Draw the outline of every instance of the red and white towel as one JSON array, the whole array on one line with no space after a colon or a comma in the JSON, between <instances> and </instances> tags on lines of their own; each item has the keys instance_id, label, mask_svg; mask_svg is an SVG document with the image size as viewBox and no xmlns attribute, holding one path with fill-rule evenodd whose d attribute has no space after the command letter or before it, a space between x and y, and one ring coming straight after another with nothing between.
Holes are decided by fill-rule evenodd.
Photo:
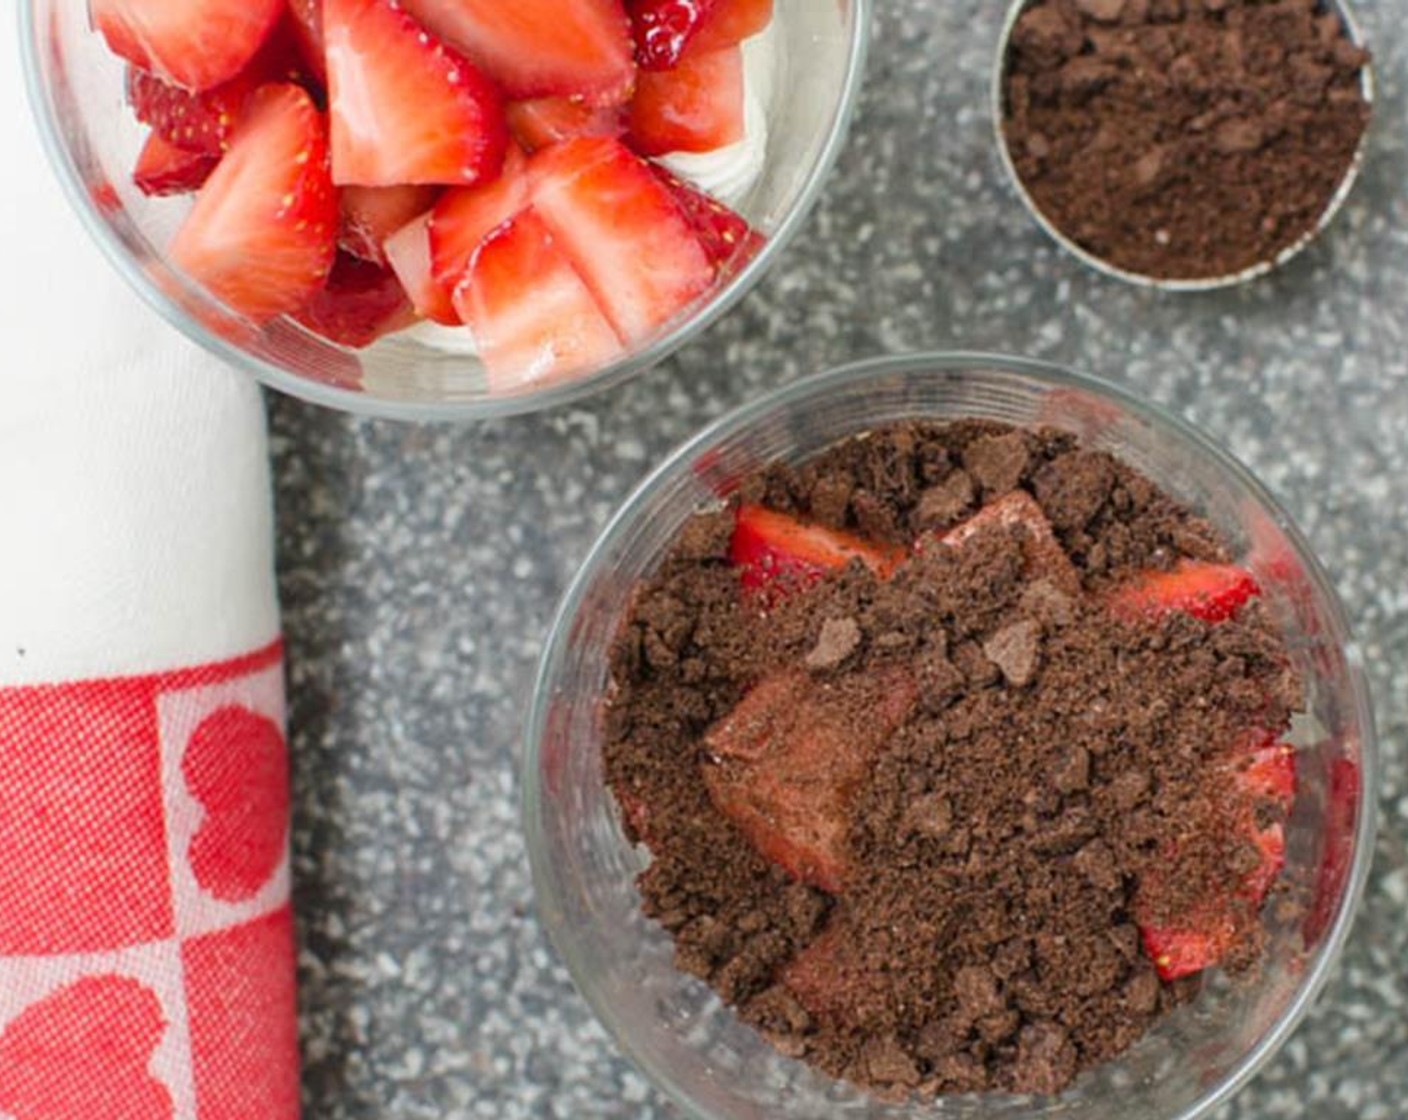
<instances>
[{"instance_id":1,"label":"red and white towel","mask_svg":"<svg viewBox=\"0 0 1408 1120\"><path fill-rule=\"evenodd\" d=\"M0 146L10 167L0 189L0 243L6 251L0 310L6 367L0 381L0 1117L4 1120L291 1120L299 1114L293 931L288 868L289 797L281 648L273 571L269 479L261 403L254 386L185 343L126 290L70 214L38 146L15 68L13 18L0 37Z\"/></svg>"}]
</instances>

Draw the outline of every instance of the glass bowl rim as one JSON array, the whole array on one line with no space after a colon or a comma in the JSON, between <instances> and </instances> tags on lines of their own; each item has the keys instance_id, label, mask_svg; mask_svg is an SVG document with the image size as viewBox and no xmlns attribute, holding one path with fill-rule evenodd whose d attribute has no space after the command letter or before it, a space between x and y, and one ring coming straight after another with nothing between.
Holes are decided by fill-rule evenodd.
<instances>
[{"instance_id":1,"label":"glass bowl rim","mask_svg":"<svg viewBox=\"0 0 1408 1120\"><path fill-rule=\"evenodd\" d=\"M74 213L107 260L144 302L191 341L270 388L317 405L360 416L416 422L487 420L547 411L592 396L649 371L688 344L728 313L761 281L797 235L817 203L848 138L863 86L872 29L874 0L848 0L853 14L844 74L830 128L795 199L761 251L684 320L643 348L627 353L590 375L530 392L498 398L488 395L473 400L433 402L380 398L296 375L243 349L205 327L152 281L100 212L84 183L65 139L40 61L37 9L44 0L21 0L18 6L21 66L29 106L46 156Z\"/></svg>"},{"instance_id":2,"label":"glass bowl rim","mask_svg":"<svg viewBox=\"0 0 1408 1120\"><path fill-rule=\"evenodd\" d=\"M650 1082L693 1120L719 1120L718 1116L703 1112L635 1046L633 1029L619 1018L588 975L574 936L560 919L556 878L550 871L545 836L540 761L558 665L570 649L570 633L588 591L620 539L648 510L658 492L704 453L772 413L818 400L840 389L888 377L978 374L985 378L1034 380L1052 388L1078 391L1108 401L1199 452L1248 493L1262 511L1271 515L1296 552L1319 603L1339 630L1360 741L1360 801L1352 863L1335 920L1284 1012L1228 1072L1172 1120L1200 1120L1237 1093L1271 1060L1309 1012L1342 955L1363 896L1374 854L1378 775L1377 732L1361 654L1340 597L1303 533L1268 489L1229 452L1176 413L1121 386L1051 362L976 351L947 351L893 355L856 361L792 381L730 411L681 444L640 482L608 521L577 570L555 614L536 671L523 737L521 813L536 907L542 925L577 988L620 1050Z\"/></svg>"}]
</instances>

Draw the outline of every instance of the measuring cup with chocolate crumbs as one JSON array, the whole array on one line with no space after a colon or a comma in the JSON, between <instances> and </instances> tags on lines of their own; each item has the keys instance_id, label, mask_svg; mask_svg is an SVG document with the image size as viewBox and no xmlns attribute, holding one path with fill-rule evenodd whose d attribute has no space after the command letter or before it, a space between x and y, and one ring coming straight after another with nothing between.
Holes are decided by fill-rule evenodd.
<instances>
[{"instance_id":1,"label":"measuring cup with chocolate crumbs","mask_svg":"<svg viewBox=\"0 0 1408 1120\"><path fill-rule=\"evenodd\" d=\"M1328 226L1345 201L1362 164L1374 93L1371 59L1348 6L1326 0L1017 0L1003 28L993 91L999 150L1021 198L1048 234L1091 267L1124 280L1167 290L1194 291L1231 286L1263 275L1294 257Z\"/></svg>"}]
</instances>

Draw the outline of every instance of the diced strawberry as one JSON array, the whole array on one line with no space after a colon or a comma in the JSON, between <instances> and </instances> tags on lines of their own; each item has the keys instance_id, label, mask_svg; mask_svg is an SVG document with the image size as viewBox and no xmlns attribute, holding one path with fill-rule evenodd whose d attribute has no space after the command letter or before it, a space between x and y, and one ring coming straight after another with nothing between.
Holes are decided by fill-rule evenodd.
<instances>
[{"instance_id":1,"label":"diced strawberry","mask_svg":"<svg viewBox=\"0 0 1408 1120\"><path fill-rule=\"evenodd\" d=\"M340 189L341 225L339 244L342 249L360 258L383 266L387 263L383 246L387 239L413 219L429 210L441 195L438 187L426 186L362 187L350 186Z\"/></svg>"},{"instance_id":2,"label":"diced strawberry","mask_svg":"<svg viewBox=\"0 0 1408 1120\"><path fill-rule=\"evenodd\" d=\"M225 152L254 92L264 85L275 82L305 83L306 77L289 29L280 24L248 66L232 79L204 92L193 92L167 82L137 67L128 67L127 96L137 118L171 144L187 150L219 156Z\"/></svg>"},{"instance_id":3,"label":"diced strawberry","mask_svg":"<svg viewBox=\"0 0 1408 1120\"><path fill-rule=\"evenodd\" d=\"M686 53L703 52L721 49L744 41L764 31L773 19L774 0L716 0L712 10L698 25L696 31L686 44Z\"/></svg>"},{"instance_id":4,"label":"diced strawberry","mask_svg":"<svg viewBox=\"0 0 1408 1120\"><path fill-rule=\"evenodd\" d=\"M489 236L476 252L464 281L454 294L455 306L462 320L472 329L491 389L503 392L581 371L606 362L622 350L620 342L583 281L532 209L520 213Z\"/></svg>"},{"instance_id":5,"label":"diced strawberry","mask_svg":"<svg viewBox=\"0 0 1408 1120\"><path fill-rule=\"evenodd\" d=\"M629 8L637 60L644 71L666 71L677 65L690 41L720 5L721 0L630 0Z\"/></svg>"},{"instance_id":6,"label":"diced strawberry","mask_svg":"<svg viewBox=\"0 0 1408 1120\"><path fill-rule=\"evenodd\" d=\"M1037 501L1024 491L1016 490L989 504L976 514L950 530L940 538L940 544L957 549L981 533L997 527L1008 528L1022 525L1027 531L1025 557L1029 573L1033 578L1043 578L1073 595L1080 591L1080 579L1064 550L1057 539L1047 518Z\"/></svg>"},{"instance_id":7,"label":"diced strawberry","mask_svg":"<svg viewBox=\"0 0 1408 1120\"><path fill-rule=\"evenodd\" d=\"M620 0L485 0L406 0L406 7L419 21L481 65L514 100L554 96L577 96L596 104L618 104L627 99L636 79L630 26Z\"/></svg>"},{"instance_id":8,"label":"diced strawberry","mask_svg":"<svg viewBox=\"0 0 1408 1120\"><path fill-rule=\"evenodd\" d=\"M832 893L841 893L850 873L848 845L850 803L856 788L892 735L908 716L919 694L913 678L907 670L899 666L864 677L851 677L840 689L822 685L801 670L785 672L764 680L706 734L705 784L716 807L737 826L759 853L799 880Z\"/></svg>"},{"instance_id":9,"label":"diced strawberry","mask_svg":"<svg viewBox=\"0 0 1408 1120\"><path fill-rule=\"evenodd\" d=\"M1233 617L1250 600L1261 593L1255 578L1245 569L1232 565L1182 560L1170 571L1153 571L1142 574L1116 590L1109 600L1112 611L1128 617L1158 617L1171 612L1180 611L1207 622L1216 623Z\"/></svg>"},{"instance_id":10,"label":"diced strawberry","mask_svg":"<svg viewBox=\"0 0 1408 1120\"><path fill-rule=\"evenodd\" d=\"M1295 799L1297 784L1297 771L1294 748L1278 742L1256 749L1247 765L1235 773L1238 786L1252 798L1274 803L1284 812L1289 812Z\"/></svg>"},{"instance_id":11,"label":"diced strawberry","mask_svg":"<svg viewBox=\"0 0 1408 1120\"><path fill-rule=\"evenodd\" d=\"M419 316L447 326L462 325L449 292L435 278L433 272L429 229L431 214L427 212L412 221L383 242L383 249L389 263Z\"/></svg>"},{"instance_id":12,"label":"diced strawberry","mask_svg":"<svg viewBox=\"0 0 1408 1120\"><path fill-rule=\"evenodd\" d=\"M737 267L753 257L766 242L741 216L722 203L680 179L662 165L652 163L651 168L670 191L692 226L710 260L721 270Z\"/></svg>"},{"instance_id":13,"label":"diced strawberry","mask_svg":"<svg viewBox=\"0 0 1408 1120\"><path fill-rule=\"evenodd\" d=\"M295 40L303 62L320 83L326 84L326 67L322 17L322 0L287 0Z\"/></svg>"},{"instance_id":14,"label":"diced strawberry","mask_svg":"<svg viewBox=\"0 0 1408 1120\"><path fill-rule=\"evenodd\" d=\"M526 156L515 146L510 144L501 175L493 181L478 186L454 188L446 192L432 212L429 231L433 273L442 287L452 294L463 280L474 254L491 232L529 205L529 194Z\"/></svg>"},{"instance_id":15,"label":"diced strawberry","mask_svg":"<svg viewBox=\"0 0 1408 1120\"><path fill-rule=\"evenodd\" d=\"M558 142L581 137L602 136L618 137L625 132L624 112L620 106L594 106L580 99L555 97L513 102L506 109L511 132L520 145L530 153Z\"/></svg>"},{"instance_id":16,"label":"diced strawberry","mask_svg":"<svg viewBox=\"0 0 1408 1120\"><path fill-rule=\"evenodd\" d=\"M339 253L326 285L293 317L307 328L335 343L354 348L364 348L384 335L411 325L416 319L412 306L394 273L385 268L346 253Z\"/></svg>"},{"instance_id":17,"label":"diced strawberry","mask_svg":"<svg viewBox=\"0 0 1408 1120\"><path fill-rule=\"evenodd\" d=\"M1170 981L1199 972L1218 963L1235 941L1236 927L1224 914L1209 915L1205 922L1186 929L1167 929L1146 925L1140 927L1144 948L1162 979Z\"/></svg>"},{"instance_id":18,"label":"diced strawberry","mask_svg":"<svg viewBox=\"0 0 1408 1120\"><path fill-rule=\"evenodd\" d=\"M330 179L326 122L306 91L294 85L270 85L256 93L229 150L204 187L169 250L172 261L227 304L258 323L300 308L322 288L334 261L338 223L337 197Z\"/></svg>"},{"instance_id":19,"label":"diced strawberry","mask_svg":"<svg viewBox=\"0 0 1408 1120\"><path fill-rule=\"evenodd\" d=\"M334 179L339 185L388 186L411 184L466 185L493 180L501 170L508 138L502 99L496 87L473 63L426 31L393 0L324 0L323 15L331 117Z\"/></svg>"},{"instance_id":20,"label":"diced strawberry","mask_svg":"<svg viewBox=\"0 0 1408 1120\"><path fill-rule=\"evenodd\" d=\"M196 190L206 181L219 161L217 156L184 150L169 144L160 134L152 133L143 147L133 174L134 183L145 194L151 196L164 196L188 193Z\"/></svg>"},{"instance_id":21,"label":"diced strawberry","mask_svg":"<svg viewBox=\"0 0 1408 1120\"><path fill-rule=\"evenodd\" d=\"M530 162L533 204L623 339L630 343L648 336L710 288L715 272L688 221L648 165L616 139L588 138L564 142L537 153Z\"/></svg>"},{"instance_id":22,"label":"diced strawberry","mask_svg":"<svg viewBox=\"0 0 1408 1120\"><path fill-rule=\"evenodd\" d=\"M828 572L844 568L855 559L886 580L905 559L904 548L876 544L849 533L805 522L759 505L745 504L738 509L729 551L730 562L740 570L740 583L747 592L767 592L769 598L816 583Z\"/></svg>"},{"instance_id":23,"label":"diced strawberry","mask_svg":"<svg viewBox=\"0 0 1408 1120\"><path fill-rule=\"evenodd\" d=\"M854 1029L863 1028L867 1021L884 1012L887 1000L885 974L866 966L857 948L862 942L846 912L837 911L819 935L783 968L779 979L809 1014L820 1020L836 1021Z\"/></svg>"},{"instance_id":24,"label":"diced strawberry","mask_svg":"<svg viewBox=\"0 0 1408 1120\"><path fill-rule=\"evenodd\" d=\"M710 152L744 139L744 78L741 48L735 46L708 53L692 53L668 71L642 71L630 107L628 129L630 145L643 155L654 156L672 152Z\"/></svg>"},{"instance_id":25,"label":"diced strawberry","mask_svg":"<svg viewBox=\"0 0 1408 1120\"><path fill-rule=\"evenodd\" d=\"M1337 912L1353 861L1354 841L1361 797L1361 780L1358 764L1350 758L1340 756L1332 762L1323 823L1324 849L1317 871L1314 890L1302 933L1307 945L1316 945L1328 929Z\"/></svg>"},{"instance_id":26,"label":"diced strawberry","mask_svg":"<svg viewBox=\"0 0 1408 1120\"><path fill-rule=\"evenodd\" d=\"M89 0L90 21L102 33L111 50L133 64L169 82L193 91L208 90L234 78L254 58L284 12L282 0L117 0Z\"/></svg>"}]
</instances>

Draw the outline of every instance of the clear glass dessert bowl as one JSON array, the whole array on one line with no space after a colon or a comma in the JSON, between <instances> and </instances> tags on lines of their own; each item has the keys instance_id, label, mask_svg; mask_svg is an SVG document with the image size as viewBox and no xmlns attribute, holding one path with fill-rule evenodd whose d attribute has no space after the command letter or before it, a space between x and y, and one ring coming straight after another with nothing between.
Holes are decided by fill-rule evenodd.
<instances>
[{"instance_id":1,"label":"clear glass dessert bowl","mask_svg":"<svg viewBox=\"0 0 1408 1120\"><path fill-rule=\"evenodd\" d=\"M504 393L491 393L478 358L405 333L384 338L365 350L352 350L327 342L285 318L259 329L205 293L166 261L163 253L186 210L181 200L145 198L130 181L146 132L125 103L124 65L89 25L87 0L20 0L21 44L30 99L46 149L79 217L121 273L155 309L197 343L276 389L325 405L354 412L414 420L465 419L526 413L573 401L647 370L690 341L742 298L770 268L797 232L817 197L843 143L862 80L870 20L870 0L777 0L771 36L774 44L773 76L762 96L769 144L761 173L735 207L768 240L748 264L725 276L676 317L609 363L561 382Z\"/></svg>"},{"instance_id":2,"label":"clear glass dessert bowl","mask_svg":"<svg viewBox=\"0 0 1408 1120\"><path fill-rule=\"evenodd\" d=\"M627 501L600 538L564 600L543 656L526 730L524 816L540 916L579 987L622 1048L687 1115L704 1120L761 1120L765 1118L1031 1118L1189 1120L1207 1115L1266 1064L1307 1012L1343 947L1371 860L1377 759L1373 723L1359 652L1329 579L1286 514L1244 467L1178 418L1115 387L1046 364L982 355L953 354L879 359L793 383L717 422L669 458ZM1299 792L1287 827L1286 885L1309 902L1304 909L1267 904L1268 950L1259 971L1236 980L1213 971L1194 1001L1169 1015L1122 1057L1084 1074L1059 1097L958 1096L908 1104L886 1103L782 1055L735 1017L705 984L675 969L669 935L642 915L635 881L650 853L629 843L603 777L600 726L611 642L637 582L652 572L690 514L726 493L731 483L770 461L804 461L840 440L901 419L951 420L970 417L1064 428L1120 458L1209 519L1257 579L1305 684L1306 700L1290 736L1298 758Z\"/></svg>"}]
</instances>

